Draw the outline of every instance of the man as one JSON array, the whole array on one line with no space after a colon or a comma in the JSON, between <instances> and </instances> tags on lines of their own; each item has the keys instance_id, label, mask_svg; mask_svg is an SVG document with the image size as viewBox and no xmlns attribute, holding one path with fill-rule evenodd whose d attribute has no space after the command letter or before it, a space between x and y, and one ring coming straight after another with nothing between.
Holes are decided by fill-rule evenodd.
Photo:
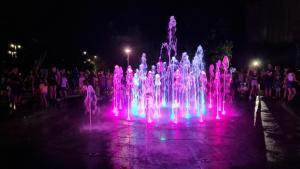
<instances>
[{"instance_id":1,"label":"man","mask_svg":"<svg viewBox=\"0 0 300 169\"><path fill-rule=\"evenodd\" d=\"M14 68L13 68L9 75L8 80L8 84L11 90L9 99L10 104L9 105L11 109L16 110L16 106L20 103L20 96L22 88L22 82L21 77L19 73L19 69L16 67Z\"/></svg>"},{"instance_id":2,"label":"man","mask_svg":"<svg viewBox=\"0 0 300 169\"><path fill-rule=\"evenodd\" d=\"M272 96L272 92L273 76L273 69L271 64L268 64L267 66L267 70L265 71L264 78L265 95L266 98L271 98Z\"/></svg>"}]
</instances>

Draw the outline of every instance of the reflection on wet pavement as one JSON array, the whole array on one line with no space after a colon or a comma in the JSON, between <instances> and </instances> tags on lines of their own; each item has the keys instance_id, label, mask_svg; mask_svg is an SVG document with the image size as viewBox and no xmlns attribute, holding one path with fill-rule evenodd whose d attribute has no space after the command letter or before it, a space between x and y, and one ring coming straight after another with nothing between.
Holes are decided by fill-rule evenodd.
<instances>
[{"instance_id":1,"label":"reflection on wet pavement","mask_svg":"<svg viewBox=\"0 0 300 169\"><path fill-rule=\"evenodd\" d=\"M253 127L253 117L254 105L249 105L242 103L236 106L234 113L230 114L219 121L213 120L208 120L201 124L199 122L191 120L188 124L183 123L176 125L167 123L159 124L152 124L148 125L140 121L136 122L113 118L109 115L110 111L110 106L101 106L101 113L94 117L92 128L89 127L89 121L87 116L83 114L83 108L76 105L81 105L81 100L74 99L64 108L54 111L52 110L35 115L26 121L19 119L12 120L1 125L0 134L8 136L1 140L1 155L6 154L5 160L14 160L19 162L14 164L7 162L2 163L7 168L17 168L22 165L31 168L132 168L142 169L146 168L150 169L155 168L177 168L181 169L194 168L215 168L219 169L236 168L264 168L265 155L262 146L262 137L258 133L257 128Z\"/></svg>"}]
</instances>

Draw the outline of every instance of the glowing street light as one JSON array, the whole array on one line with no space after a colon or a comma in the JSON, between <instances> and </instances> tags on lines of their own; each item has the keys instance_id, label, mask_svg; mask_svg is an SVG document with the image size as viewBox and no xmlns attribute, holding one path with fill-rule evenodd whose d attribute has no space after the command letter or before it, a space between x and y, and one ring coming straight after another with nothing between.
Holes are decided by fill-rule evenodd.
<instances>
[{"instance_id":1,"label":"glowing street light","mask_svg":"<svg viewBox=\"0 0 300 169\"><path fill-rule=\"evenodd\" d=\"M10 50L9 49L8 54L12 56L13 58L17 58L17 50L22 48L22 46L18 44L11 43L10 46L9 44Z\"/></svg>"},{"instance_id":2,"label":"glowing street light","mask_svg":"<svg viewBox=\"0 0 300 169\"><path fill-rule=\"evenodd\" d=\"M95 54L94 59L97 59L97 56Z\"/></svg>"},{"instance_id":3,"label":"glowing street light","mask_svg":"<svg viewBox=\"0 0 300 169\"><path fill-rule=\"evenodd\" d=\"M252 63L253 66L256 67L260 66L260 61L258 60L254 60Z\"/></svg>"},{"instance_id":4,"label":"glowing street light","mask_svg":"<svg viewBox=\"0 0 300 169\"><path fill-rule=\"evenodd\" d=\"M126 53L127 57L127 65L129 65L129 56L130 58L131 49L129 48L125 48L124 51Z\"/></svg>"},{"instance_id":5,"label":"glowing street light","mask_svg":"<svg viewBox=\"0 0 300 169\"><path fill-rule=\"evenodd\" d=\"M83 55L87 55L87 52L85 51L83 51Z\"/></svg>"}]
</instances>

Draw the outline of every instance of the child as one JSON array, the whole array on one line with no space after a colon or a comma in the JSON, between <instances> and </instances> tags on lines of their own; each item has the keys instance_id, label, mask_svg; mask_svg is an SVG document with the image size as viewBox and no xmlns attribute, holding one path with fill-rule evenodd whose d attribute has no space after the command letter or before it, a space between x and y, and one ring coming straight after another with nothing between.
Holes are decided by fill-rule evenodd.
<instances>
[{"instance_id":1,"label":"child","mask_svg":"<svg viewBox=\"0 0 300 169\"><path fill-rule=\"evenodd\" d=\"M45 108L49 107L48 106L47 98L48 92L48 86L46 82L46 80L42 80L39 86L39 88L41 99L41 106Z\"/></svg>"},{"instance_id":2,"label":"child","mask_svg":"<svg viewBox=\"0 0 300 169\"><path fill-rule=\"evenodd\" d=\"M86 96L84 102L86 111L85 111L86 113L90 112L90 113L94 114L98 111L97 104L97 98L96 93L94 89L90 83L89 83L86 81L85 80L86 84Z\"/></svg>"},{"instance_id":3,"label":"child","mask_svg":"<svg viewBox=\"0 0 300 169\"><path fill-rule=\"evenodd\" d=\"M60 85L61 89L60 92L61 98L63 98L67 96L67 90L69 86L68 81L68 80L65 74L63 76L62 74L61 81L61 87Z\"/></svg>"}]
</instances>

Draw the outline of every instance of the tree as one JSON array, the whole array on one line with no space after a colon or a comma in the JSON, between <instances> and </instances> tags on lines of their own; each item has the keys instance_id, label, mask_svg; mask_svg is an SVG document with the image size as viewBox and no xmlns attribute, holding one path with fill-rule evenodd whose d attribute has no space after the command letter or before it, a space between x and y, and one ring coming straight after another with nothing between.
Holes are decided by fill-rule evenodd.
<instances>
[{"instance_id":1,"label":"tree","mask_svg":"<svg viewBox=\"0 0 300 169\"><path fill-rule=\"evenodd\" d=\"M221 61L226 54L231 61L232 57L233 41L230 41L226 40L225 42L221 43L218 45L216 47L213 51L212 53L211 51L212 55L212 61L214 64L217 60L221 59Z\"/></svg>"}]
</instances>

